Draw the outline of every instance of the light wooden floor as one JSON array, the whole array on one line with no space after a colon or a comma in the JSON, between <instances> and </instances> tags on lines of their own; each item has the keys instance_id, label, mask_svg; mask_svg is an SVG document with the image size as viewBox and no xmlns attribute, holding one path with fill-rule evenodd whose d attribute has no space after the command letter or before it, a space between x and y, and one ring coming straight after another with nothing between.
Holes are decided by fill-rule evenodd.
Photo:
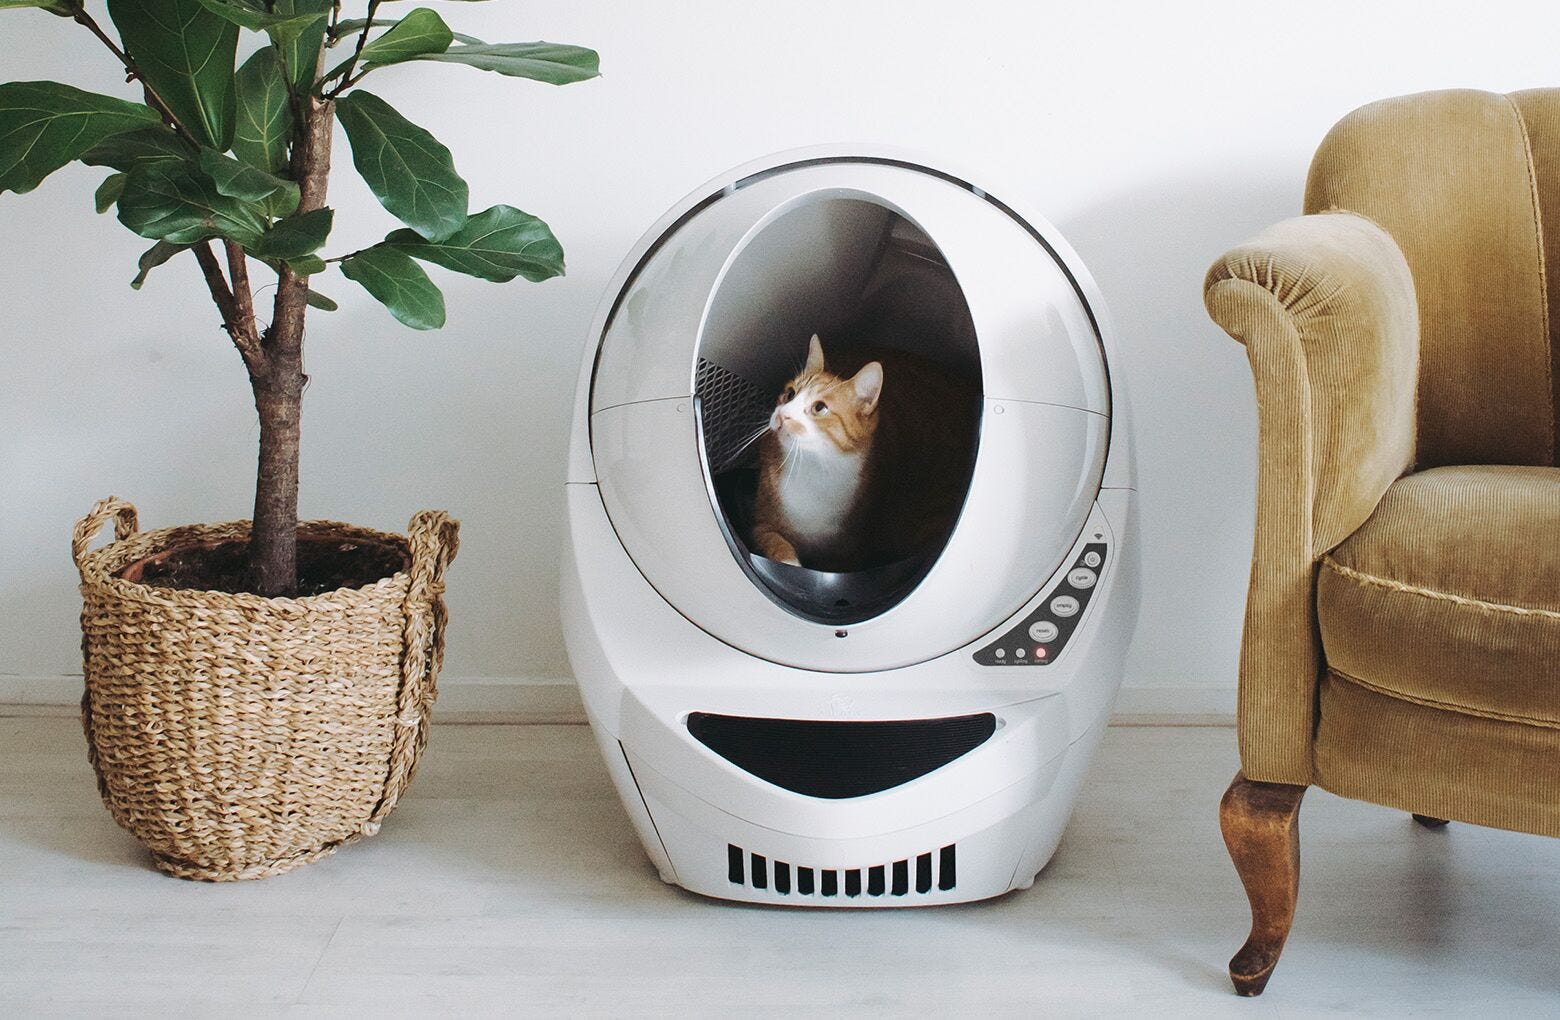
<instances>
[{"instance_id":1,"label":"light wooden floor","mask_svg":"<svg viewBox=\"0 0 1560 1020\"><path fill-rule=\"evenodd\" d=\"M882 912L819 912L720 905L662 885L641 856L585 728L566 726L440 726L415 786L380 836L306 869L264 882L213 886L162 877L99 805L74 721L56 718L0 718L0 1011L6 1015L655 1014L1261 1015L1368 1014L1560 1015L1560 842L1457 825L1430 833L1396 813L1311 792L1302 814L1304 849L1300 916L1281 966L1262 1000L1235 1000L1222 969L1244 934L1245 904L1218 837L1215 805L1235 766L1231 729L1112 728L1059 854L1032 890L982 905Z\"/></svg>"}]
</instances>

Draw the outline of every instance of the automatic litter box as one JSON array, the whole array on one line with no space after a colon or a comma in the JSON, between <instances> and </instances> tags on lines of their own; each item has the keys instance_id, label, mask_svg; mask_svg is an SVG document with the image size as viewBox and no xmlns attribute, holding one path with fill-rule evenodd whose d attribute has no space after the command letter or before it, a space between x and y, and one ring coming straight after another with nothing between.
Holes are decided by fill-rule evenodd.
<instances>
[{"instance_id":1,"label":"automatic litter box","mask_svg":"<svg viewBox=\"0 0 1560 1020\"><path fill-rule=\"evenodd\" d=\"M563 611L569 652L591 723L629 816L663 880L712 897L811 906L894 906L969 901L1028 886L1054 851L1116 693L1137 606L1134 491L1127 414L1108 321L1093 281L1052 226L989 195L966 176L897 154L852 147L781 154L730 171L686 197L642 238L611 283L587 344L575 406L569 465ZM982 399L978 445L960 518L942 541L910 558L851 573L826 573L766 560L749 549L755 453L742 443L765 422L779 389L799 368L812 333L899 347L977 383Z\"/></svg>"}]
</instances>

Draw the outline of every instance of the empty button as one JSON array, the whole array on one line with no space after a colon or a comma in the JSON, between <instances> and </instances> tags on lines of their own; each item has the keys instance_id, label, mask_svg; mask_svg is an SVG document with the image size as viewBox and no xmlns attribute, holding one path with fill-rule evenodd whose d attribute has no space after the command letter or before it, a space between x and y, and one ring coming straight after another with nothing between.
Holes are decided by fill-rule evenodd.
<instances>
[{"instance_id":1,"label":"empty button","mask_svg":"<svg viewBox=\"0 0 1560 1020\"><path fill-rule=\"evenodd\" d=\"M1080 604L1076 598L1068 595L1062 595L1051 600L1050 605L1051 612L1060 617L1066 618L1075 615L1079 610Z\"/></svg>"},{"instance_id":2,"label":"empty button","mask_svg":"<svg viewBox=\"0 0 1560 1020\"><path fill-rule=\"evenodd\" d=\"M1028 633L1032 640L1041 643L1047 643L1054 640L1059 635L1059 629L1054 622L1047 620L1040 620L1030 625Z\"/></svg>"}]
</instances>

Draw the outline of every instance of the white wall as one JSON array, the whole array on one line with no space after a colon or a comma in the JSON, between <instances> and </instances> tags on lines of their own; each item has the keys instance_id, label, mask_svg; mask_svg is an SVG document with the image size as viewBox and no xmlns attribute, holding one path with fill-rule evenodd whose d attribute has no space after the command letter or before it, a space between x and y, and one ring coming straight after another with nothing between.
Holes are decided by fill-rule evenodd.
<instances>
[{"instance_id":1,"label":"white wall","mask_svg":"<svg viewBox=\"0 0 1560 1020\"><path fill-rule=\"evenodd\" d=\"M567 248L569 277L539 285L496 286L434 270L451 306L449 326L429 335L402 329L353 284L333 274L317 283L343 310L313 318L309 336L302 511L395 530L419 507L446 507L464 521L463 552L452 572L449 678L566 676L556 586L565 428L580 344L605 280L629 245L677 197L720 170L768 151L824 141L863 140L923 149L983 172L1056 221L1097 275L1118 323L1137 412L1147 591L1128 681L1144 706L1233 688L1253 504L1254 400L1241 350L1207 321L1199 298L1203 270L1223 248L1298 208L1308 156L1331 122L1379 96L1457 85L1506 90L1560 83L1560 9L1549 3L1336 2L1281 4L922 2L589 2L438 4L455 27L492 40L544 38L599 48L606 77L561 89L427 63L377 71L366 83L452 147L477 209L507 201L547 218ZM0 675L38 679L79 673L76 593L66 550L71 525L97 497L114 492L137 502L145 526L248 516L256 429L243 374L187 257L159 270L139 295L126 286L144 242L91 210L91 189L103 174L73 166L31 195L0 198ZM0 12L6 79L60 78L82 87L128 95L107 54L72 23L33 11ZM332 253L375 239L394 225L345 164L330 193L338 214Z\"/></svg>"}]
</instances>

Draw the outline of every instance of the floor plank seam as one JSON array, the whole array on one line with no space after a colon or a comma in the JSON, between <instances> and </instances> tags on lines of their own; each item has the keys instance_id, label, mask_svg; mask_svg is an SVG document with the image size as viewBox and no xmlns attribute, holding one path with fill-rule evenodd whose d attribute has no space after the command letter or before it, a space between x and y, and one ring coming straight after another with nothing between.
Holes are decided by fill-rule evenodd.
<instances>
[{"instance_id":1,"label":"floor plank seam","mask_svg":"<svg viewBox=\"0 0 1560 1020\"><path fill-rule=\"evenodd\" d=\"M288 1004L289 1008L302 1007L307 1000L309 987L330 949L338 933L345 922L347 915L342 915L337 921L321 950L319 955L304 980L297 993Z\"/></svg>"}]
</instances>

